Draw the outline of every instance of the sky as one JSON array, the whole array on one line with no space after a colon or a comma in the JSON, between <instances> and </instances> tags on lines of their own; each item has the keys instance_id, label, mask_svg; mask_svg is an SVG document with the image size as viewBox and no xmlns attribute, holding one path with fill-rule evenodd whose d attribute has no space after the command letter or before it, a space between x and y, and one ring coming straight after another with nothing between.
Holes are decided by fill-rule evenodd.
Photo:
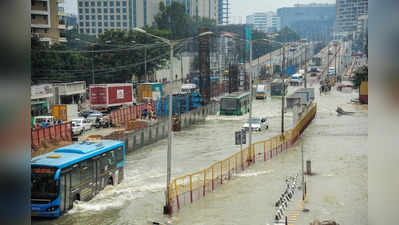
<instances>
[{"instance_id":1,"label":"sky","mask_svg":"<svg viewBox=\"0 0 399 225\"><path fill-rule=\"evenodd\" d=\"M272 11L276 12L277 9L283 7L290 7L295 4L322 3L335 3L337 0L230 0L231 7L230 23L246 23L246 16L255 12L265 12ZM77 14L77 0L65 0L65 12L70 13ZM200 0L198 1L204 1Z\"/></svg>"}]
</instances>

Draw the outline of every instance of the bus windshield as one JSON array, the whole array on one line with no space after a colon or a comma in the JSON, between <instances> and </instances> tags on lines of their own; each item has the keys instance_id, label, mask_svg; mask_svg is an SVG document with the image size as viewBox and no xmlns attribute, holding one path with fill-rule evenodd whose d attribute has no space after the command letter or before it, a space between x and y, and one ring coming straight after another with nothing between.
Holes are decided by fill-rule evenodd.
<instances>
[{"instance_id":1,"label":"bus windshield","mask_svg":"<svg viewBox=\"0 0 399 225\"><path fill-rule=\"evenodd\" d=\"M225 110L235 110L237 107L237 101L234 99L223 99L221 102L221 108Z\"/></svg>"},{"instance_id":2,"label":"bus windshield","mask_svg":"<svg viewBox=\"0 0 399 225\"><path fill-rule=\"evenodd\" d=\"M40 199L53 200L57 198L58 189L58 185L57 181L54 179L55 171L57 171L53 168L45 167L32 167L31 182L31 199Z\"/></svg>"}]
</instances>

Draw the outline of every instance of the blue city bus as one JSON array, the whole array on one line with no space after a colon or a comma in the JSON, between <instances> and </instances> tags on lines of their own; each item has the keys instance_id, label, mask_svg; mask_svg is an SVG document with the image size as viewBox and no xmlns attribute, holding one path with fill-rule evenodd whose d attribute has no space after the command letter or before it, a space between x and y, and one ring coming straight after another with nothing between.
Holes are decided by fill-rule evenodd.
<instances>
[{"instance_id":1,"label":"blue city bus","mask_svg":"<svg viewBox=\"0 0 399 225\"><path fill-rule=\"evenodd\" d=\"M33 158L31 164L31 216L46 217L57 217L65 213L73 207L73 202L77 200L81 201L85 201L89 200L101 191L107 185L119 184L122 180L124 175L123 169L125 162L125 147L124 142L112 140L96 140L92 141L85 141L59 148L51 152Z\"/></svg>"}]
</instances>

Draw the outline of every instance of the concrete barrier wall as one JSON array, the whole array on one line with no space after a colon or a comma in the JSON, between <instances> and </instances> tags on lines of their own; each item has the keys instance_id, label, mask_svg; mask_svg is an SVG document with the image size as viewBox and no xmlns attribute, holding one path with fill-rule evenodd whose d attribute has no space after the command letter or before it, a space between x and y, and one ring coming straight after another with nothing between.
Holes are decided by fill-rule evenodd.
<instances>
[{"instance_id":1,"label":"concrete barrier wall","mask_svg":"<svg viewBox=\"0 0 399 225\"><path fill-rule=\"evenodd\" d=\"M127 132L118 140L125 141L126 149L128 153L150 144L152 144L168 136L168 120L161 120L145 128L135 131ZM188 128L194 124L206 121L205 120L207 115L213 115L217 113L219 108L219 103L212 103L210 104L196 109L186 113L182 114L180 119L181 121L181 126L182 130Z\"/></svg>"}]
</instances>

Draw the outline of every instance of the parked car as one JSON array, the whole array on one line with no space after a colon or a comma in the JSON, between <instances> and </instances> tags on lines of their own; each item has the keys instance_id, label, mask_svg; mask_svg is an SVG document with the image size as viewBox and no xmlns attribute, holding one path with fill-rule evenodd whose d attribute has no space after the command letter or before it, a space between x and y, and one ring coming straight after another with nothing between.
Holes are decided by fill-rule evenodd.
<instances>
[{"instance_id":1,"label":"parked car","mask_svg":"<svg viewBox=\"0 0 399 225\"><path fill-rule=\"evenodd\" d=\"M77 119L72 119L72 122L77 124L78 125L82 127L83 131L83 132L87 130L90 130L92 126L92 124L88 119L84 118L75 118Z\"/></svg>"},{"instance_id":2,"label":"parked car","mask_svg":"<svg viewBox=\"0 0 399 225\"><path fill-rule=\"evenodd\" d=\"M267 118L252 118L251 122L251 126L252 130L259 131L260 131L264 129L268 129L269 124L269 120L268 122ZM247 131L249 130L249 121L245 123L242 128Z\"/></svg>"},{"instance_id":3,"label":"parked car","mask_svg":"<svg viewBox=\"0 0 399 225\"><path fill-rule=\"evenodd\" d=\"M87 116L89 116L91 114L103 114L99 111L95 110L87 110L79 112L79 116L82 117L87 118Z\"/></svg>"},{"instance_id":4,"label":"parked car","mask_svg":"<svg viewBox=\"0 0 399 225\"><path fill-rule=\"evenodd\" d=\"M91 113L93 114L89 114L86 119L90 122L93 123L95 123L96 118L99 117L100 119L104 116L103 115L102 113Z\"/></svg>"},{"instance_id":5,"label":"parked car","mask_svg":"<svg viewBox=\"0 0 399 225\"><path fill-rule=\"evenodd\" d=\"M72 122L72 134L75 135L81 135L84 131L84 130L83 126L75 122Z\"/></svg>"}]
</instances>

